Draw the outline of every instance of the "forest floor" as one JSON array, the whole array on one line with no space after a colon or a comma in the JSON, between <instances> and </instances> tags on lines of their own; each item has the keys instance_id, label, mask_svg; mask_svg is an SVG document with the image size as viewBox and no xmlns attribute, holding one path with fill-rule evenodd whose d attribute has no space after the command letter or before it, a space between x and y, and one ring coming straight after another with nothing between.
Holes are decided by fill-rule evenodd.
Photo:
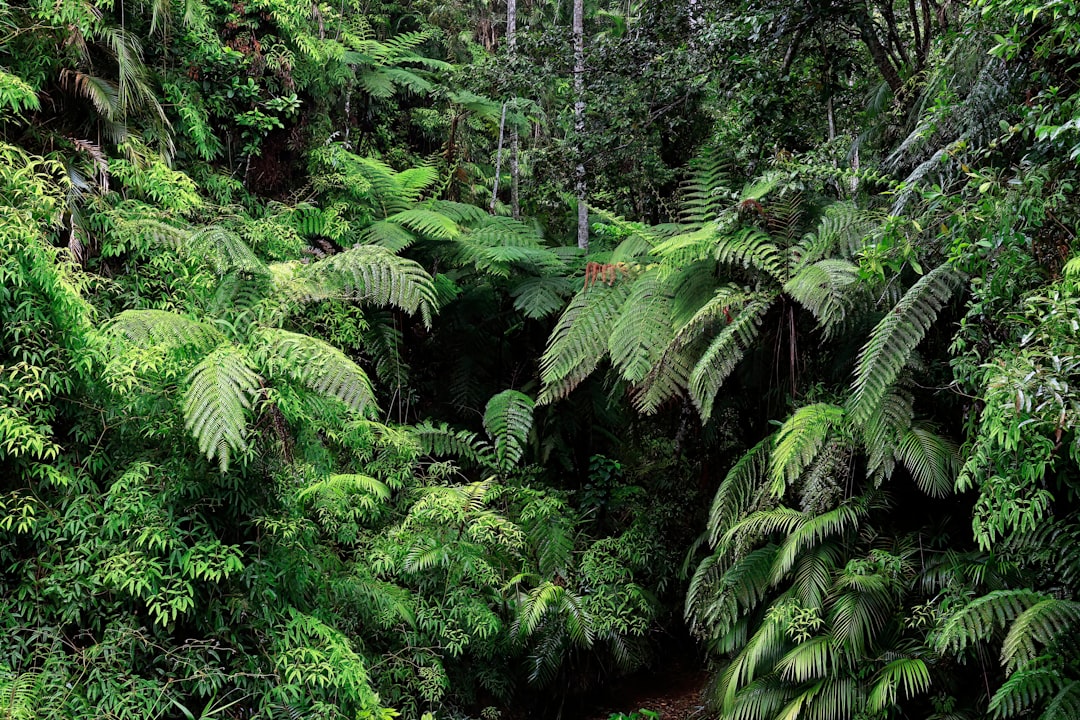
<instances>
[{"instance_id":1,"label":"forest floor","mask_svg":"<svg viewBox=\"0 0 1080 720\"><path fill-rule=\"evenodd\" d=\"M710 675L698 667L689 667L679 662L665 669L647 673L638 673L608 688L583 717L587 720L606 720L614 713L628 714L644 708L660 714L660 720L707 720L703 693Z\"/></svg>"}]
</instances>

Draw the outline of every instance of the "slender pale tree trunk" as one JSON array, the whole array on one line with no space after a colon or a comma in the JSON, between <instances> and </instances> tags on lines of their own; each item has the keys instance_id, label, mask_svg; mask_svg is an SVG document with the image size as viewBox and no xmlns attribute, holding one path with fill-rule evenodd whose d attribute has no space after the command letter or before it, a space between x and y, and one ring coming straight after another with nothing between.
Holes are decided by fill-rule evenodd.
<instances>
[{"instance_id":1,"label":"slender pale tree trunk","mask_svg":"<svg viewBox=\"0 0 1080 720\"><path fill-rule=\"evenodd\" d=\"M507 107L508 102L504 101L502 107L501 118L500 120L496 162L492 196L490 204L490 211L493 215L496 209L501 172L502 156Z\"/></svg>"},{"instance_id":2,"label":"slender pale tree trunk","mask_svg":"<svg viewBox=\"0 0 1080 720\"><path fill-rule=\"evenodd\" d=\"M584 92L584 63L583 0L573 0L573 33L574 55L573 84L575 97L574 110L574 128L577 146L577 164L575 170L575 188L577 197L578 223L577 233L578 247L587 250L589 241L588 230L588 209L586 197L586 181L582 140L585 128L584 115L585 111Z\"/></svg>"},{"instance_id":3,"label":"slender pale tree trunk","mask_svg":"<svg viewBox=\"0 0 1080 720\"><path fill-rule=\"evenodd\" d=\"M519 162L520 140L517 125L512 123L510 138L511 205L513 219L518 219L520 215L519 189L520 181L520 169ZM516 56L516 26L517 0L507 0L506 37L508 52L511 62ZM517 110L516 102L513 110Z\"/></svg>"}]
</instances>

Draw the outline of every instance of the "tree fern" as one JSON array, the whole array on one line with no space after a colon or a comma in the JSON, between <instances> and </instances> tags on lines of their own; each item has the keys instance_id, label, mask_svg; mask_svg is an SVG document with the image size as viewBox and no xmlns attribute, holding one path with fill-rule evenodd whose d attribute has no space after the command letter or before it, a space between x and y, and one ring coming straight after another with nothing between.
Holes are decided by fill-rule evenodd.
<instances>
[{"instance_id":1,"label":"tree fern","mask_svg":"<svg viewBox=\"0 0 1080 720\"><path fill-rule=\"evenodd\" d=\"M426 325L430 326L431 315L436 306L435 293L432 279L417 262L394 255L384 248L375 246L359 246L320 261L305 268L300 275L314 281L315 287L330 296L335 294L378 305L391 305L411 313L419 312Z\"/></svg>"},{"instance_id":2,"label":"tree fern","mask_svg":"<svg viewBox=\"0 0 1080 720\"><path fill-rule=\"evenodd\" d=\"M232 454L245 452L248 448L248 415L260 386L260 378L248 364L245 356L232 346L223 346L208 355L197 365L188 378L188 387L184 395L183 409L186 427L195 437L200 451L210 460L217 459L222 472L227 471Z\"/></svg>"},{"instance_id":3,"label":"tree fern","mask_svg":"<svg viewBox=\"0 0 1080 720\"><path fill-rule=\"evenodd\" d=\"M1039 649L1052 647L1057 640L1064 638L1072 639L1080 627L1080 602L1055 598L1046 598L1033 605L1017 616L1010 626L1002 645L1001 658L1007 671L1011 672L1033 661L1037 657Z\"/></svg>"},{"instance_id":4,"label":"tree fern","mask_svg":"<svg viewBox=\"0 0 1080 720\"><path fill-rule=\"evenodd\" d=\"M170 312L157 310L127 310L114 317L104 328L104 335L119 338L138 347L160 347L169 348L188 347L194 349L208 349L223 339L220 333L211 325Z\"/></svg>"},{"instance_id":5,"label":"tree fern","mask_svg":"<svg viewBox=\"0 0 1080 720\"><path fill-rule=\"evenodd\" d=\"M495 461L500 469L507 471L513 468L522 458L533 422L534 401L522 393L512 390L506 390L492 397L486 405L483 421L484 427L494 444Z\"/></svg>"},{"instance_id":6,"label":"tree fern","mask_svg":"<svg viewBox=\"0 0 1080 720\"><path fill-rule=\"evenodd\" d=\"M551 334L547 348L541 360L541 377L544 387L537 401L543 405L565 397L593 371L607 352L607 341L610 328L629 294L629 289L625 284L617 282L613 285L595 284L577 294L563 313Z\"/></svg>"},{"instance_id":7,"label":"tree fern","mask_svg":"<svg viewBox=\"0 0 1080 720\"><path fill-rule=\"evenodd\" d=\"M366 373L357 364L336 348L317 338L274 328L263 328L256 331L254 339L257 344L254 350L255 356L261 359L270 377L284 376L318 393L336 398L356 412L370 416L378 411L371 382Z\"/></svg>"},{"instance_id":8,"label":"tree fern","mask_svg":"<svg viewBox=\"0 0 1080 720\"><path fill-rule=\"evenodd\" d=\"M858 359L850 406L853 422L860 424L867 421L908 360L911 353L921 341L940 311L953 295L961 280L961 275L948 264L943 264L925 275L911 287L901 300L874 328Z\"/></svg>"},{"instance_id":9,"label":"tree fern","mask_svg":"<svg viewBox=\"0 0 1080 720\"><path fill-rule=\"evenodd\" d=\"M741 309L731 322L712 341L697 363L690 378L690 396L704 421L711 415L713 404L723 382L735 368L743 355L757 337L759 323L771 305L767 300L754 300Z\"/></svg>"},{"instance_id":10,"label":"tree fern","mask_svg":"<svg viewBox=\"0 0 1080 720\"><path fill-rule=\"evenodd\" d=\"M822 448L830 434L844 423L844 409L824 402L801 407L795 411L783 425L777 434L776 443L770 458L770 475L774 497L782 497L788 486L808 468Z\"/></svg>"}]
</instances>

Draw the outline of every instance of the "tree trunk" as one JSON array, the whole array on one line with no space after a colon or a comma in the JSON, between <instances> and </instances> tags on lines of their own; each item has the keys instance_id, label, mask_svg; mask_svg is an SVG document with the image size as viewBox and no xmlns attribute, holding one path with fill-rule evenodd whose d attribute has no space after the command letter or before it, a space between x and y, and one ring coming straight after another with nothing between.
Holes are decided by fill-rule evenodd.
<instances>
[{"instance_id":1,"label":"tree trunk","mask_svg":"<svg viewBox=\"0 0 1080 720\"><path fill-rule=\"evenodd\" d=\"M496 162L492 196L490 206L490 212L494 215L496 208L500 181L505 122L506 120L507 102L504 101L502 107L501 118L500 120Z\"/></svg>"},{"instance_id":2,"label":"tree trunk","mask_svg":"<svg viewBox=\"0 0 1080 720\"><path fill-rule=\"evenodd\" d=\"M577 156L577 164L575 170L575 188L577 199L578 221L577 235L578 247L587 250L589 241L588 232L588 208L586 198L586 181L582 143L585 128L584 117L585 110L584 93L584 63L583 0L573 0L573 33L574 55L573 84L575 98L574 109L574 127Z\"/></svg>"},{"instance_id":3,"label":"tree trunk","mask_svg":"<svg viewBox=\"0 0 1080 720\"><path fill-rule=\"evenodd\" d=\"M512 123L510 135L510 162L511 184L511 205L512 217L516 219L520 217L519 188L520 184L520 167L519 162L520 140L517 125ZM508 52L511 62L516 56L516 28L517 0L507 0L506 37ZM513 109L517 109L516 101Z\"/></svg>"},{"instance_id":4,"label":"tree trunk","mask_svg":"<svg viewBox=\"0 0 1080 720\"><path fill-rule=\"evenodd\" d=\"M872 20L865 7L860 7L853 10L852 18L860 32L860 36L867 48L876 66L893 93L894 97L900 97L904 85L897 69L889 58L888 53L878 37Z\"/></svg>"}]
</instances>

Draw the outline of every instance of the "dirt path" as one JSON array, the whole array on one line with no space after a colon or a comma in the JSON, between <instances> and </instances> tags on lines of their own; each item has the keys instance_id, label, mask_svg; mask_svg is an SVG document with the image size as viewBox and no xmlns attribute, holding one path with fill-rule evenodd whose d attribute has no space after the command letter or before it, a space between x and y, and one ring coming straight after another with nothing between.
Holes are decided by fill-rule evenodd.
<instances>
[{"instance_id":1,"label":"dirt path","mask_svg":"<svg viewBox=\"0 0 1080 720\"><path fill-rule=\"evenodd\" d=\"M606 696L585 716L586 720L606 720L614 713L629 713L643 708L660 713L661 720L708 720L703 693L708 680L708 673L696 668L677 667L654 673L640 673L610 689Z\"/></svg>"}]
</instances>

